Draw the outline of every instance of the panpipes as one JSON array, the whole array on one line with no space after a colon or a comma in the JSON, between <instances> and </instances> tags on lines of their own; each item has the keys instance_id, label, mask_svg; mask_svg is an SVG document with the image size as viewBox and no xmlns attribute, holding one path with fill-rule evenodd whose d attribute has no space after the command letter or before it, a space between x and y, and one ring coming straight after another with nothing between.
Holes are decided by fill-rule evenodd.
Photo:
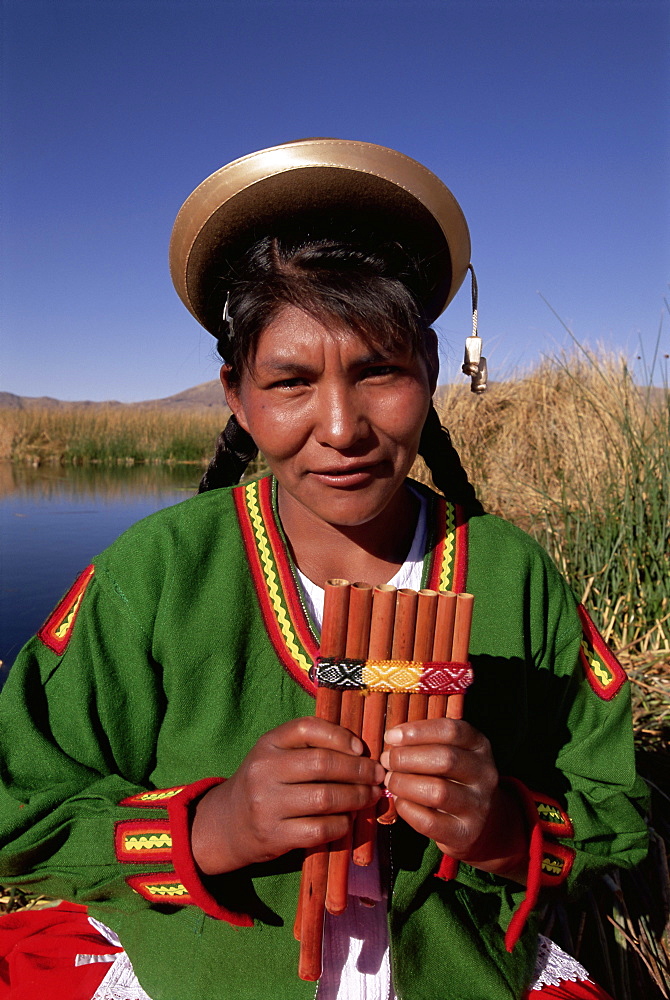
<instances>
[{"instance_id":1,"label":"panpipes","mask_svg":"<svg viewBox=\"0 0 670 1000\"><path fill-rule=\"evenodd\" d=\"M464 694L473 677L468 661L473 595L396 588L387 584L376 586L333 579L326 583L320 653L312 672L317 685L316 716L344 726L362 738L372 759L380 759L385 731L403 722L443 717L462 718ZM355 813L347 837L306 851L294 932L300 943L299 978L316 981L322 973L322 942L325 911L339 915L346 909L349 862L367 866L373 861L378 823L389 824L397 819L393 798L385 797L375 806Z\"/></svg>"}]
</instances>

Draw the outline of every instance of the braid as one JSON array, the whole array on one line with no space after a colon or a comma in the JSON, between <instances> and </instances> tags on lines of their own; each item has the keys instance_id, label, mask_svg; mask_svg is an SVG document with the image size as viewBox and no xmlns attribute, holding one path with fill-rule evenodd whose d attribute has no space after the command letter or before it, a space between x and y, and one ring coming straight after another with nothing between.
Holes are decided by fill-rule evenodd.
<instances>
[{"instance_id":1,"label":"braid","mask_svg":"<svg viewBox=\"0 0 670 1000\"><path fill-rule=\"evenodd\" d=\"M483 514L484 510L462 465L458 454L452 443L449 431L441 425L439 415L432 403L422 431L419 447L419 452L430 470L434 483L447 499L465 507L471 515Z\"/></svg>"},{"instance_id":2,"label":"braid","mask_svg":"<svg viewBox=\"0 0 670 1000\"><path fill-rule=\"evenodd\" d=\"M244 473L249 463L256 457L258 450L252 438L238 423L235 416L231 415L224 429L218 437L215 454L201 480L198 491L200 493L237 484Z\"/></svg>"}]
</instances>

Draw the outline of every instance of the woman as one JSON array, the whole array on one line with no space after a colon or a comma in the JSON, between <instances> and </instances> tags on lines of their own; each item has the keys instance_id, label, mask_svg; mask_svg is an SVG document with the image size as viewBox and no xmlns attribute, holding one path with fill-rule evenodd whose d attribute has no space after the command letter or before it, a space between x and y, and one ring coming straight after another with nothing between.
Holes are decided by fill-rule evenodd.
<instances>
[{"instance_id":1,"label":"woman","mask_svg":"<svg viewBox=\"0 0 670 1000\"><path fill-rule=\"evenodd\" d=\"M644 853L643 795L634 773L625 677L542 550L513 526L484 514L432 405L438 366L433 321L456 293L470 263L468 228L451 193L421 165L381 146L335 140L306 140L252 154L221 169L196 189L178 215L171 246L172 278L186 306L218 340L226 398L233 413L197 497L138 524L89 567L18 659L3 693L2 772L0 876L86 904L101 933L122 946L150 998L312 996L314 987L297 977L297 946L292 933L303 851L344 835L352 812L378 802L386 785L402 820L379 838L379 865L353 882L348 912L327 922L320 1000L348 997L517 998L587 974L556 953L537 971L537 923L532 913L541 883L559 892L614 864L634 864ZM313 686L308 671L316 651L324 582L332 576L419 588L427 580L476 594L470 655L476 679L466 701L466 719L409 722L387 733L388 751L375 763L348 730L313 717ZM444 498L406 479L417 452L423 455ZM231 489L259 447L273 476ZM573 986L558 995L604 996L591 985ZM108 982L95 997L117 996Z\"/></svg>"}]
</instances>

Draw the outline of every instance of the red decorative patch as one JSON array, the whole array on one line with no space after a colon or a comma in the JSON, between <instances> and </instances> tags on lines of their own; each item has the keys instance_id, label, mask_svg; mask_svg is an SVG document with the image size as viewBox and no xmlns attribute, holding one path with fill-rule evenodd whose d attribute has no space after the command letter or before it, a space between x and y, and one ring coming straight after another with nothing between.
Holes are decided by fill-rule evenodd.
<instances>
[{"instance_id":1,"label":"red decorative patch","mask_svg":"<svg viewBox=\"0 0 670 1000\"><path fill-rule=\"evenodd\" d=\"M127 884L145 899L153 903L165 903L177 905L193 904L194 900L186 888L173 871L146 875L131 876L126 879Z\"/></svg>"},{"instance_id":2,"label":"red decorative patch","mask_svg":"<svg viewBox=\"0 0 670 1000\"><path fill-rule=\"evenodd\" d=\"M165 820L125 821L117 823L115 829L115 850L117 859L122 862L138 864L148 864L168 862L172 861L172 838L169 821Z\"/></svg>"},{"instance_id":3,"label":"red decorative patch","mask_svg":"<svg viewBox=\"0 0 670 1000\"><path fill-rule=\"evenodd\" d=\"M429 556L429 566L425 586L430 589L439 590L447 590L457 593L465 592L467 583L468 553L468 524L463 507L446 501L442 496L435 494L430 498L435 505L430 530L434 532L432 546ZM447 538L448 533L452 533L452 547L448 547Z\"/></svg>"},{"instance_id":4,"label":"red decorative patch","mask_svg":"<svg viewBox=\"0 0 670 1000\"><path fill-rule=\"evenodd\" d=\"M568 877L576 855L574 850L561 844L545 841L543 847L540 882L543 887L559 885Z\"/></svg>"},{"instance_id":5,"label":"red decorative patch","mask_svg":"<svg viewBox=\"0 0 670 1000\"><path fill-rule=\"evenodd\" d=\"M70 640L76 619L79 612L85 591L93 576L95 567L90 564L77 578L75 582L37 633L37 637L49 648L58 655L62 655L65 651Z\"/></svg>"},{"instance_id":6,"label":"red decorative patch","mask_svg":"<svg viewBox=\"0 0 670 1000\"><path fill-rule=\"evenodd\" d=\"M531 795L537 810L543 832L560 838L571 838L574 834L572 822L557 800L544 795L531 791Z\"/></svg>"},{"instance_id":7,"label":"red decorative patch","mask_svg":"<svg viewBox=\"0 0 670 1000\"><path fill-rule=\"evenodd\" d=\"M138 793L121 800L120 805L133 807L138 806L149 808L165 808L165 803L180 793L187 786L177 786L166 789L161 789L149 790Z\"/></svg>"},{"instance_id":8,"label":"red decorative patch","mask_svg":"<svg viewBox=\"0 0 670 1000\"><path fill-rule=\"evenodd\" d=\"M584 637L580 650L580 657L587 680L594 691L601 699L609 701L615 696L627 679L625 671L605 642L582 604L578 604L577 609L582 625Z\"/></svg>"}]
</instances>

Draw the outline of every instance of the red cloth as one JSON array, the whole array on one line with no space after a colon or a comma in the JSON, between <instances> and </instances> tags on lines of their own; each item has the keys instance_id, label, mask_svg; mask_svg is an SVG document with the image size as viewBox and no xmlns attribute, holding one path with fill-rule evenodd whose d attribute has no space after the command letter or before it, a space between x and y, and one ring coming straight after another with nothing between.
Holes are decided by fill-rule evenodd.
<instances>
[{"instance_id":1,"label":"red cloth","mask_svg":"<svg viewBox=\"0 0 670 1000\"><path fill-rule=\"evenodd\" d=\"M524 1000L614 1000L611 996L597 985L589 981L570 982L566 981L559 986L545 986L538 990L532 990L526 994Z\"/></svg>"},{"instance_id":2,"label":"red cloth","mask_svg":"<svg viewBox=\"0 0 670 1000\"><path fill-rule=\"evenodd\" d=\"M39 910L25 910L0 916L0 1000L36 1000L43 997L47 1000L90 1000L110 967L110 963L96 963L76 967L75 958L79 954L112 955L122 950L104 939L88 922L86 907L64 901L57 906Z\"/></svg>"},{"instance_id":3,"label":"red cloth","mask_svg":"<svg viewBox=\"0 0 670 1000\"><path fill-rule=\"evenodd\" d=\"M57 906L41 910L27 910L0 916L0 1000L35 1000L40 997L50 1000L91 1000L110 967L109 962L75 966L77 954L111 955L121 951L102 937L88 922L86 907L64 902ZM523 1000L613 1000L607 993L591 982L564 982L560 987L548 986L528 992Z\"/></svg>"}]
</instances>

